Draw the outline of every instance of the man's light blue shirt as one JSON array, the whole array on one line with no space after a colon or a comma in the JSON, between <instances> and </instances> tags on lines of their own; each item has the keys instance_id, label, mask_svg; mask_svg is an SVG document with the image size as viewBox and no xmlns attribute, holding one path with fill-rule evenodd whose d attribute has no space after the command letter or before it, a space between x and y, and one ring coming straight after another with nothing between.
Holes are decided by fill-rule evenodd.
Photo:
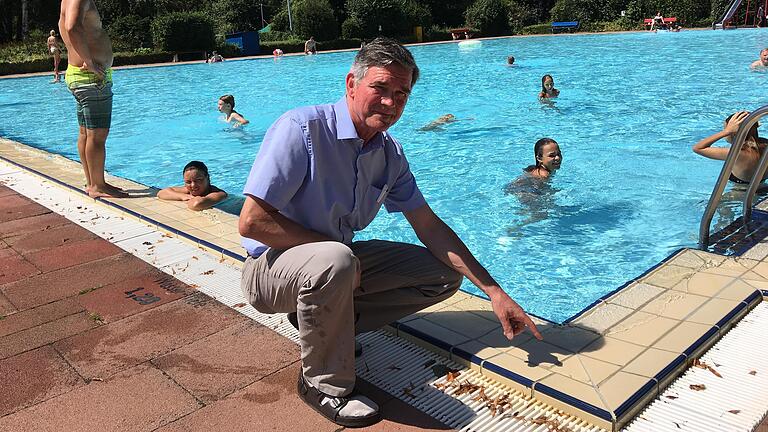
<instances>
[{"instance_id":1,"label":"man's light blue shirt","mask_svg":"<svg viewBox=\"0 0 768 432\"><path fill-rule=\"evenodd\" d=\"M287 111L268 129L242 193L262 199L275 208L283 215L306 228L323 234L337 241L350 244L356 231L364 229L374 218L383 204L388 212L408 212L426 204L407 162L401 145L387 132L379 133L366 144L359 138L349 113L345 97L335 104L309 106ZM253 239L242 237L242 244L251 256L258 256L269 247Z\"/></svg>"}]
</instances>

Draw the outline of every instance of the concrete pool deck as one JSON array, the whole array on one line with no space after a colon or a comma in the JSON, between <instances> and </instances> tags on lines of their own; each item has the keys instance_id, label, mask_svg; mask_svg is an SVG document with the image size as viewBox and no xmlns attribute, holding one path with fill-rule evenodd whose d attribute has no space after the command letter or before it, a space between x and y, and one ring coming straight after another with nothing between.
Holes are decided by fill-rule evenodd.
<instances>
[{"instance_id":1,"label":"concrete pool deck","mask_svg":"<svg viewBox=\"0 0 768 432\"><path fill-rule=\"evenodd\" d=\"M768 244L760 243L738 259L695 250L680 250L659 266L595 303L592 307L561 325L538 319L546 341L539 344L526 335L510 343L503 338L487 301L462 293L441 304L395 323L390 331L527 395L608 430L620 427L628 421L736 322L763 299L763 294L768 287ZM190 212L179 203L156 200L153 190L126 180L113 178L109 181L145 196L130 199L100 200L127 214L208 249L237 265L241 254L235 216L218 211ZM11 141L0 140L0 158L41 175L76 191L81 188L82 176L79 164ZM0 292L7 296L9 286L0 280ZM36 212L31 204L18 204L25 211ZM0 323L2 329L11 317L24 315L13 314ZM82 327L81 332L94 331L91 327Z\"/></svg>"}]
</instances>

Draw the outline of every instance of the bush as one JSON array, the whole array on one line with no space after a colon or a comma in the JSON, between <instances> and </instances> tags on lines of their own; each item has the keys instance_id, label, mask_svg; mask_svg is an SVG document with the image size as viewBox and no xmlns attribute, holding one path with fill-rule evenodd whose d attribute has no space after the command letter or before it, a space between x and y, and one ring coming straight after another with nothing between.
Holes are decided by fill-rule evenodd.
<instances>
[{"instance_id":1,"label":"bush","mask_svg":"<svg viewBox=\"0 0 768 432\"><path fill-rule=\"evenodd\" d=\"M429 27L431 23L431 15L428 9L412 0L347 0L346 6L349 17L358 20L362 29L362 36L366 38L373 38L380 35L396 38L407 35L411 35L415 26Z\"/></svg>"},{"instance_id":2,"label":"bush","mask_svg":"<svg viewBox=\"0 0 768 432\"><path fill-rule=\"evenodd\" d=\"M157 16L152 22L152 35L155 48L166 51L179 51L212 50L215 46L215 38L211 19L202 13L175 12Z\"/></svg>"},{"instance_id":3,"label":"bush","mask_svg":"<svg viewBox=\"0 0 768 432\"><path fill-rule=\"evenodd\" d=\"M452 40L452 36L449 27L442 27L437 25L433 25L424 31L424 39L427 41L441 41Z\"/></svg>"},{"instance_id":4,"label":"bush","mask_svg":"<svg viewBox=\"0 0 768 432\"><path fill-rule=\"evenodd\" d=\"M465 11L465 17L467 26L478 29L481 35L486 36L494 36L508 34L510 31L508 21L508 9L501 0L477 0Z\"/></svg>"},{"instance_id":5,"label":"bush","mask_svg":"<svg viewBox=\"0 0 768 432\"><path fill-rule=\"evenodd\" d=\"M544 24L538 24L526 26L520 30L520 34L527 35L547 34L551 33L551 24L546 23Z\"/></svg>"},{"instance_id":6,"label":"bush","mask_svg":"<svg viewBox=\"0 0 768 432\"><path fill-rule=\"evenodd\" d=\"M113 47L116 51L127 50L134 50L138 48L143 48L152 47L152 43L151 36L147 29L150 25L150 18L142 18L136 15L128 15L116 19L110 24L107 30L110 37L113 43Z\"/></svg>"},{"instance_id":7,"label":"bush","mask_svg":"<svg viewBox=\"0 0 768 432\"><path fill-rule=\"evenodd\" d=\"M341 32L342 37L346 39L353 38L364 38L363 24L358 18L354 16L350 16L344 21L342 25Z\"/></svg>"}]
</instances>

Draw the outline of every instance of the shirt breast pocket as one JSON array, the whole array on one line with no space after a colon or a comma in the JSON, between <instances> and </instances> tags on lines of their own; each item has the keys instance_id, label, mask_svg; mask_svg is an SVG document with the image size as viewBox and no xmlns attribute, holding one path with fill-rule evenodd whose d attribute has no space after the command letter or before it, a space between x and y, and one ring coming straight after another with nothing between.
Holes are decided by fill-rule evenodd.
<instances>
[{"instance_id":1,"label":"shirt breast pocket","mask_svg":"<svg viewBox=\"0 0 768 432\"><path fill-rule=\"evenodd\" d=\"M353 225L353 230L361 230L368 226L373 220L377 214L389 193L389 185L385 184L381 188L371 185L366 190L360 202L358 209L357 219Z\"/></svg>"}]
</instances>

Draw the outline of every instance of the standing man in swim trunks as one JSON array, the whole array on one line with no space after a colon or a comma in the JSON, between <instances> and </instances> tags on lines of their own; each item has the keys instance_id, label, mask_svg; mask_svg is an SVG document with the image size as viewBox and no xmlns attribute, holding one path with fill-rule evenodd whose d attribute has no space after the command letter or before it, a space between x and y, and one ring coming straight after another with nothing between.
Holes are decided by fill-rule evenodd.
<instances>
[{"instance_id":1,"label":"standing man in swim trunks","mask_svg":"<svg viewBox=\"0 0 768 432\"><path fill-rule=\"evenodd\" d=\"M112 67L113 56L111 42L102 26L100 17L93 0L62 0L60 13L59 28L63 40L68 49L68 65L65 77L66 84L76 100L77 113L79 126L78 150L86 179L86 190L90 197L128 197L127 193L116 187L105 183L104 172L106 152L106 142L111 122L113 93L112 92Z\"/></svg>"},{"instance_id":2,"label":"standing man in swim trunks","mask_svg":"<svg viewBox=\"0 0 768 432\"><path fill-rule=\"evenodd\" d=\"M59 45L56 36L55 30L51 30L49 36L47 40L47 45L49 52L54 58L54 78L53 82L60 82L59 69L59 65L61 57L61 53Z\"/></svg>"}]
</instances>

